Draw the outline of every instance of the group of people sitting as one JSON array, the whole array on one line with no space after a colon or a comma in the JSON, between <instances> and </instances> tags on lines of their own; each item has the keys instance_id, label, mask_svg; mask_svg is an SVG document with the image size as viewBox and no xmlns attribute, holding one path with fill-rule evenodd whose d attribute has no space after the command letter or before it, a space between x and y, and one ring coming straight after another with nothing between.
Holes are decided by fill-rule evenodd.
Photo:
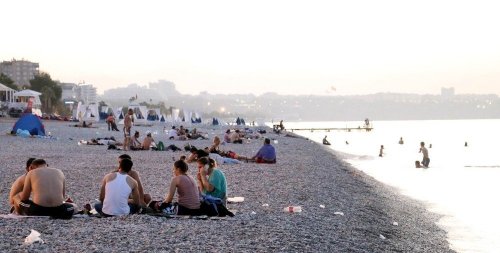
<instances>
[{"instance_id":1,"label":"group of people sitting","mask_svg":"<svg viewBox=\"0 0 500 253\"><path fill-rule=\"evenodd\" d=\"M186 140L193 139L191 140L200 139L207 139L205 135L205 133L200 132L195 128L193 128L190 132L190 130L181 125L178 129L177 127L173 125L171 129L167 131L164 127L164 131L167 135L169 140L182 140L180 141Z\"/></svg>"},{"instance_id":2,"label":"group of people sitting","mask_svg":"<svg viewBox=\"0 0 500 253\"><path fill-rule=\"evenodd\" d=\"M235 164L242 163L239 161L262 163L267 163L271 164L276 163L276 152L274 146L271 145L271 140L265 137L263 146L259 150L254 156L250 157L240 155L232 151L225 151L220 149L221 141L218 136L215 136L212 145L203 149L198 149L195 147L191 147L190 151L191 155L187 158L186 162L191 162L196 161L197 158L207 156L211 158L216 161L220 164Z\"/></svg>"},{"instance_id":3,"label":"group of people sitting","mask_svg":"<svg viewBox=\"0 0 500 253\"><path fill-rule=\"evenodd\" d=\"M189 165L182 159L175 161L172 169L173 177L168 188L167 194L163 200L153 201L149 194L145 194L138 171L132 169L133 163L129 155L123 154L118 157L118 168L104 176L99 195L99 202L94 205L95 210L103 217L117 216L142 213L152 213L156 212L181 215L202 215L207 213L206 209L212 206L204 204L206 199L217 200L221 205L222 213L232 215L225 207L227 196L227 185L224 173L217 168L217 163L208 157L201 157L196 160L198 172L195 179L188 175ZM26 173L18 178L13 184L9 196L9 202L12 207L11 212L21 215L40 216L50 216L54 218L69 219L76 213L88 213L92 207L88 203L80 211L70 198L65 199L65 177L61 170L49 167L43 159L30 158L26 164ZM177 202L173 202L175 193L177 193Z\"/></svg>"},{"instance_id":4,"label":"group of people sitting","mask_svg":"<svg viewBox=\"0 0 500 253\"><path fill-rule=\"evenodd\" d=\"M231 129L227 129L224 136L224 142L227 143L234 143L243 144L245 138L246 139L258 139L262 137L260 132L256 131L254 131L251 129L245 129L243 132L238 129L231 131Z\"/></svg>"},{"instance_id":5,"label":"group of people sitting","mask_svg":"<svg viewBox=\"0 0 500 253\"><path fill-rule=\"evenodd\" d=\"M151 149L156 150L157 148L156 144L150 132L147 132L146 136L143 140L142 143L139 139L140 135L139 131L135 131L134 135L131 138L130 146L130 150L149 150Z\"/></svg>"}]
</instances>

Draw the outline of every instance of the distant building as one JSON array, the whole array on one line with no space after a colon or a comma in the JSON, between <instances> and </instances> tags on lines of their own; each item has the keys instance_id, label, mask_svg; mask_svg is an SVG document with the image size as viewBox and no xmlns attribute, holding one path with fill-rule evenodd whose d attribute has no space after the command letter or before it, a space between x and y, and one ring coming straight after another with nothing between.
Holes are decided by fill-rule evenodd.
<instances>
[{"instance_id":1,"label":"distant building","mask_svg":"<svg viewBox=\"0 0 500 253\"><path fill-rule=\"evenodd\" d=\"M62 83L61 84L62 91L61 100L68 105L71 101L76 103L80 101L86 104L97 103L97 89L93 85L87 84Z\"/></svg>"},{"instance_id":2,"label":"distant building","mask_svg":"<svg viewBox=\"0 0 500 253\"><path fill-rule=\"evenodd\" d=\"M454 96L455 94L455 89L452 87L448 88L442 87L441 90L441 96L445 98L450 98Z\"/></svg>"},{"instance_id":3,"label":"distant building","mask_svg":"<svg viewBox=\"0 0 500 253\"><path fill-rule=\"evenodd\" d=\"M0 63L0 72L6 75L14 81L14 83L20 87L25 86L30 86L29 81L33 79L37 75L39 74L39 63L35 63L28 61L24 60L18 60L14 59L11 61L4 61Z\"/></svg>"},{"instance_id":4,"label":"distant building","mask_svg":"<svg viewBox=\"0 0 500 253\"><path fill-rule=\"evenodd\" d=\"M78 100L82 101L86 104L97 103L97 90L93 85L87 84L82 84L77 86L77 94Z\"/></svg>"},{"instance_id":5,"label":"distant building","mask_svg":"<svg viewBox=\"0 0 500 253\"><path fill-rule=\"evenodd\" d=\"M76 91L77 89L77 84L71 83L61 83L60 85L62 89L61 99L64 101L67 100L78 100Z\"/></svg>"}]
</instances>

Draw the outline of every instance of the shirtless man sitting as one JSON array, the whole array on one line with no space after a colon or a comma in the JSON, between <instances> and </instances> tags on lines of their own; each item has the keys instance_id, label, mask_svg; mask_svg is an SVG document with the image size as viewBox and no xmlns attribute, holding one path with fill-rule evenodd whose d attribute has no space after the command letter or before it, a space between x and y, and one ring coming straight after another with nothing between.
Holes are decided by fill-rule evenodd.
<instances>
[{"instance_id":1,"label":"shirtless man sitting","mask_svg":"<svg viewBox=\"0 0 500 253\"><path fill-rule=\"evenodd\" d=\"M20 214L38 216L50 216L54 218L69 219L71 218L75 211L75 205L71 203L64 203L65 189L65 177L61 170L47 167L45 160L41 159L36 159L31 164L31 170L27 173L24 184L23 191L14 197L14 201L19 206ZM33 193L33 197L31 201L30 198L31 193Z\"/></svg>"},{"instance_id":2,"label":"shirtless man sitting","mask_svg":"<svg viewBox=\"0 0 500 253\"><path fill-rule=\"evenodd\" d=\"M154 144L154 140L151 135L151 133L147 133L147 135L144 139L142 145L142 150L149 150L151 147L154 150L156 150L156 145Z\"/></svg>"},{"instance_id":3,"label":"shirtless man sitting","mask_svg":"<svg viewBox=\"0 0 500 253\"><path fill-rule=\"evenodd\" d=\"M140 201L137 181L128 175L134 163L129 159L125 158L121 160L119 168L117 172L113 172L106 175L103 180L100 191L99 200L102 202L95 205L96 211L105 216L116 216L132 214L140 212L141 209L139 205ZM129 204L129 196L132 195L132 200Z\"/></svg>"},{"instance_id":4,"label":"shirtless man sitting","mask_svg":"<svg viewBox=\"0 0 500 253\"><path fill-rule=\"evenodd\" d=\"M15 196L22 192L26 175L30 170L31 168L31 163L36 159L34 158L29 158L26 163L26 169L25 167L26 172L22 175L17 178L13 184L10 191L9 198L9 202L12 207L11 209L11 213L13 213L20 214L19 205L16 205L14 199Z\"/></svg>"}]
</instances>

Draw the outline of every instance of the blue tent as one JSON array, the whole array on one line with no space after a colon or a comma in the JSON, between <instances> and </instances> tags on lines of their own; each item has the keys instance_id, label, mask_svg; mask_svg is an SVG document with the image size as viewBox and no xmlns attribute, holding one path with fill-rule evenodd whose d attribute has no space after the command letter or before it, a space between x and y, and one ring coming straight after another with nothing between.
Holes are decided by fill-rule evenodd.
<instances>
[{"instance_id":1,"label":"blue tent","mask_svg":"<svg viewBox=\"0 0 500 253\"><path fill-rule=\"evenodd\" d=\"M45 136L45 131L44 127L42 123L38 117L32 114L28 113L22 115L20 119L16 122L13 128L13 132L16 133L18 129L24 130L28 130L29 131L31 135L36 135Z\"/></svg>"},{"instance_id":2,"label":"blue tent","mask_svg":"<svg viewBox=\"0 0 500 253\"><path fill-rule=\"evenodd\" d=\"M213 118L212 123L212 125L219 125L219 122L217 118Z\"/></svg>"},{"instance_id":3,"label":"blue tent","mask_svg":"<svg viewBox=\"0 0 500 253\"><path fill-rule=\"evenodd\" d=\"M161 122L165 122L165 119L163 115L162 114L160 121Z\"/></svg>"}]
</instances>

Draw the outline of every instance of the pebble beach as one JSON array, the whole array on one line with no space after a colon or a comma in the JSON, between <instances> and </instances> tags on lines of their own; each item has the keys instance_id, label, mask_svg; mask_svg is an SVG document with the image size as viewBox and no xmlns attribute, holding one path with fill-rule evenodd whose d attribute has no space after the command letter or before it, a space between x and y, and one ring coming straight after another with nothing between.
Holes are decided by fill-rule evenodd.
<instances>
[{"instance_id":1,"label":"pebble beach","mask_svg":"<svg viewBox=\"0 0 500 253\"><path fill-rule=\"evenodd\" d=\"M227 177L228 197L244 197L244 202L228 204L228 209L234 211L235 217L202 220L196 219L153 217L148 215L134 215L108 218L76 217L70 220L60 220L45 218L0 219L0 252L238 252L452 252L446 239L446 233L435 224L440 217L425 210L424 204L403 196L394 188L384 185L339 159L335 153L321 145L300 137L296 138L272 133L272 129L266 128L267 132L264 136L270 138L277 151L277 164L263 164L247 163L218 166ZM78 145L78 141L92 138L113 136L120 141L124 140L122 132L110 132L104 123L96 124L97 128L84 128L70 127L71 122L43 121L46 133L50 133L53 138L25 138L8 135L16 120L0 118L0 214L8 214L10 208L8 201L10 187L16 178L24 173L25 162L29 157L44 158L51 167L62 169L66 178L66 193L80 207L98 197L101 180L110 171L117 168L117 157L125 151L108 150L106 146ZM181 151L127 151L134 163L133 169L140 173L145 193L149 193L156 200L164 199L172 176L173 161L188 152ZM152 132L155 140L183 148L186 143L202 148L210 145L214 135L222 136L227 127L196 126L198 130L208 133L209 140L170 141L163 132L163 124L150 127L133 127L132 131L139 130L143 139L147 130ZM243 144L224 144L220 149L231 150L244 156L253 156L263 143L263 139L252 139ZM39 232L44 243L24 244L25 237L29 235L31 228ZM287 213L282 210L288 206L301 206L302 213ZM196 164L190 164L189 174L195 176Z\"/></svg>"}]
</instances>

